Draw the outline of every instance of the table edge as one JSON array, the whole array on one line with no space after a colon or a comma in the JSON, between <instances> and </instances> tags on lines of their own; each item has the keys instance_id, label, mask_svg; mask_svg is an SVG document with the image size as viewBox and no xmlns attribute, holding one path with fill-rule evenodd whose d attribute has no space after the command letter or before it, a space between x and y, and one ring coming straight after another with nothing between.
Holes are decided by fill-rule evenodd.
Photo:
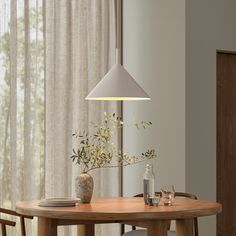
<instances>
[{"instance_id":1,"label":"table edge","mask_svg":"<svg viewBox=\"0 0 236 236\"><path fill-rule=\"evenodd\" d=\"M58 210L52 214L51 208L47 207L43 207L39 209L29 208L25 209L20 206L21 202L17 203L16 208L16 212L26 215L46 218L55 219L77 220L102 221L108 221L115 222L119 221L120 222L130 220L134 221L143 220L169 220L184 219L214 215L215 215L221 212L222 208L221 204L214 202L208 202L215 204L207 209L193 209L187 210L183 212L177 212L172 213L168 212L113 212L81 212L71 211L66 214L62 207L62 211Z\"/></svg>"}]
</instances>

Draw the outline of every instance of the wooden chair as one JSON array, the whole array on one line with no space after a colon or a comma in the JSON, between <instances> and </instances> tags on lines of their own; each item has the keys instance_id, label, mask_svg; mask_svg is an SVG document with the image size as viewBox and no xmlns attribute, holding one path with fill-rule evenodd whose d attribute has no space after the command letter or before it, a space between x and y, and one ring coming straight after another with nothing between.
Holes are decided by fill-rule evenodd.
<instances>
[{"instance_id":1,"label":"wooden chair","mask_svg":"<svg viewBox=\"0 0 236 236\"><path fill-rule=\"evenodd\" d=\"M14 211L8 209L0 208L0 213L1 213L9 215L20 217L21 231L21 236L26 236L25 223L25 218L29 219L33 219L33 217L24 215L21 215ZM0 217L0 221L2 236L7 236L6 231L6 226L13 226L13 228L16 224L16 222L8 220L2 219Z\"/></svg>"},{"instance_id":2,"label":"wooden chair","mask_svg":"<svg viewBox=\"0 0 236 236\"><path fill-rule=\"evenodd\" d=\"M146 236L147 234L146 230L136 230L136 226L132 226L132 231L130 231L126 233L123 234L123 236ZM175 197L181 197L188 198L192 199L197 200L197 197L194 195L190 193L176 192L175 193ZM194 218L194 236L198 236L198 219L196 218ZM168 231L168 235L166 236L174 236L175 234L176 233L172 231ZM133 197L143 197L143 194L138 194ZM160 194L161 196L161 192L156 192L156 194ZM122 232L124 232L124 227L122 227ZM169 230L170 228L170 223L169 225Z\"/></svg>"}]
</instances>

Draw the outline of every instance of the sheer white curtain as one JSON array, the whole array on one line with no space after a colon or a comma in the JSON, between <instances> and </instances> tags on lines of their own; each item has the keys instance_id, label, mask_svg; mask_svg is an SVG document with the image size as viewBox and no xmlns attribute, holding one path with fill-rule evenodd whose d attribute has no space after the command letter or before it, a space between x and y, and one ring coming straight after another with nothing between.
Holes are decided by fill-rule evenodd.
<instances>
[{"instance_id":1,"label":"sheer white curtain","mask_svg":"<svg viewBox=\"0 0 236 236\"><path fill-rule=\"evenodd\" d=\"M44 141L45 137L44 132L44 83L45 79L44 72L44 54L43 47L44 43L43 28L42 0L1 0L0 3L0 206L14 209L17 201L44 197L45 156L44 151ZM30 234L34 235L35 230L28 226ZM16 235L16 232L12 232Z\"/></svg>"},{"instance_id":2,"label":"sheer white curtain","mask_svg":"<svg viewBox=\"0 0 236 236\"><path fill-rule=\"evenodd\" d=\"M79 167L71 163L70 157L73 144L72 135L74 131L88 128L89 121L101 119L104 111L117 112L118 107L116 103L91 102L84 99L90 89L97 83L113 64L115 60L115 9L113 0L0 0L0 135L0 206L15 209L15 203L20 200L38 199L49 196L69 196L74 195L74 179L80 172ZM102 169L91 172L95 182L94 196L118 196L119 188L119 169ZM114 227L96 227L98 235L107 235L115 234ZM28 235L36 235L36 228L34 223L32 227L28 226ZM73 234L71 228L60 229L62 235ZM15 231L11 234L19 235ZM118 143L118 138L114 141Z\"/></svg>"},{"instance_id":3,"label":"sheer white curtain","mask_svg":"<svg viewBox=\"0 0 236 236\"><path fill-rule=\"evenodd\" d=\"M71 133L76 130L87 129L89 121L94 120L99 121L103 115L104 111L117 112L117 103L108 103L85 101L86 96L90 90L102 77L114 63L115 59L115 12L114 1L108 0L61 0L59 1L46 1L45 7L46 19L45 17L46 59L46 196L58 196L74 194L74 182L75 178L80 172L79 167L72 164L70 158L72 147ZM119 172L117 168L110 170L99 170L91 173L95 182L95 188L94 195L99 196L118 196L119 184ZM100 235L112 235L111 229L105 228L97 227L97 233L100 232Z\"/></svg>"}]
</instances>

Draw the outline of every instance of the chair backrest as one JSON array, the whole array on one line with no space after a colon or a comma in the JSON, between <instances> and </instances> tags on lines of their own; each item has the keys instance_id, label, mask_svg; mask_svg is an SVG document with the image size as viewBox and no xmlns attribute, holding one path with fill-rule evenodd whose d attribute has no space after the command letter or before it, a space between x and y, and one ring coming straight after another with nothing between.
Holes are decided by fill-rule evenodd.
<instances>
[{"instance_id":1,"label":"chair backrest","mask_svg":"<svg viewBox=\"0 0 236 236\"><path fill-rule=\"evenodd\" d=\"M197 200L197 198L194 194L181 192L175 192L175 197L181 197L188 198L192 199ZM196 218L194 218L194 235L197 236L198 236L198 219ZM138 194L133 197L143 197L143 196L142 192L141 194ZM132 229L134 230L137 228L134 226L132 226ZM160 194L161 196L161 192L157 192L154 194Z\"/></svg>"},{"instance_id":2,"label":"chair backrest","mask_svg":"<svg viewBox=\"0 0 236 236\"><path fill-rule=\"evenodd\" d=\"M33 217L19 214L16 212L8 209L0 208L0 213L7 214L7 215L16 216L20 217L21 231L21 236L26 236L25 223L25 218L32 219L33 219ZM6 233L6 226L13 226L13 228L16 224L16 222L8 220L2 219L0 217L0 221L2 236L7 236Z\"/></svg>"}]
</instances>

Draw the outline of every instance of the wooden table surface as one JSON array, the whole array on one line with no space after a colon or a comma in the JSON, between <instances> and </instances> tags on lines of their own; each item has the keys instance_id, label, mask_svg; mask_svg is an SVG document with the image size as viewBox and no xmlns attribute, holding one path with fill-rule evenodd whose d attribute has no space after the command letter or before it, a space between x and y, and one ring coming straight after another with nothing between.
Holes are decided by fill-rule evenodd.
<instances>
[{"instance_id":1,"label":"wooden table surface","mask_svg":"<svg viewBox=\"0 0 236 236\"><path fill-rule=\"evenodd\" d=\"M16 211L21 214L39 217L39 236L57 236L57 226L61 225L82 224L86 225L84 232L79 235L94 236L94 224L101 223L117 223L125 222L130 224L148 228L148 236L153 236L157 234L160 236L166 235L168 224L168 220L176 220L176 236L190 236L192 235L191 231L194 217L198 217L211 215L215 215L221 211L221 205L215 202L186 199L176 199L173 206L163 206L161 202L158 207L148 206L145 205L142 198L96 198L92 200L91 204L81 204L75 207L39 207L38 205L39 201L23 202L19 202L17 205Z\"/></svg>"}]
</instances>

